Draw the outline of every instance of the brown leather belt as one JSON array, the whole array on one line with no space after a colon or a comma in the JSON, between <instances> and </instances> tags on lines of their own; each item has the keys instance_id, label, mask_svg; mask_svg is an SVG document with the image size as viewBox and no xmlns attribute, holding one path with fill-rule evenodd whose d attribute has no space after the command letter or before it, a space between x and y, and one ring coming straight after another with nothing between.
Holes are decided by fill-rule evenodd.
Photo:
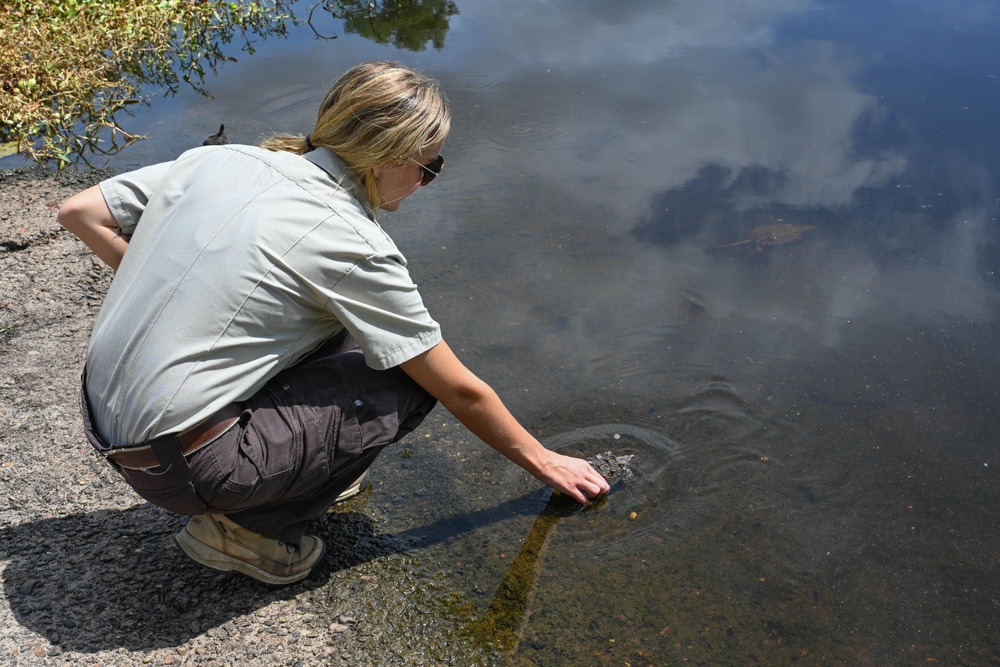
<instances>
[{"instance_id":1,"label":"brown leather belt","mask_svg":"<svg viewBox=\"0 0 1000 667\"><path fill-rule=\"evenodd\" d=\"M239 421L242 410L240 406L234 403L226 406L210 417L196 425L182 432L163 437L175 437L182 455L186 456L211 443L226 432ZM143 469L157 467L160 463L150 443L133 447L112 449L105 452L106 458L120 466L131 469Z\"/></svg>"}]
</instances>

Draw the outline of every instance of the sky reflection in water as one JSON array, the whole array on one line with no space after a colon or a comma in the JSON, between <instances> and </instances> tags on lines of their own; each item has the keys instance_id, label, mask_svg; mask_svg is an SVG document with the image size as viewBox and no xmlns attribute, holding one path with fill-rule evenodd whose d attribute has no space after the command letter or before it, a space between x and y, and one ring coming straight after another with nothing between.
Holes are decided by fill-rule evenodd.
<instances>
[{"instance_id":1,"label":"sky reflection in water","mask_svg":"<svg viewBox=\"0 0 1000 667\"><path fill-rule=\"evenodd\" d=\"M546 441L587 456L608 449L637 454L638 478L599 509L547 523L532 595L507 660L512 664L671 664L684 658L708 664L827 662L834 664L987 664L997 649L992 621L998 614L997 425L998 144L996 110L1000 108L1000 10L992 3L877 2L851 6L794 0L763 2L518 2L459 2L440 50L397 51L351 35L321 42L304 30L226 68L211 87L215 100L181 97L157 102L135 118L151 138L115 159L120 169L169 158L225 123L230 139L251 143L270 131L307 132L322 92L343 69L361 60L389 57L426 69L442 80L456 115L445 172L382 223L399 243L450 343ZM400 531L518 497L536 486L521 473L483 454L472 469L430 445L418 478L430 491L395 507L378 488L370 502L386 509L389 530ZM428 548L461 598L483 612L509 572L507 566L537 521L529 511ZM758 251L753 244L717 249L778 222L816 226L800 241ZM379 475L396 491L414 486L414 474L382 462ZM475 451L471 438L456 434L449 445ZM473 574L455 564L479 557Z\"/></svg>"}]
</instances>

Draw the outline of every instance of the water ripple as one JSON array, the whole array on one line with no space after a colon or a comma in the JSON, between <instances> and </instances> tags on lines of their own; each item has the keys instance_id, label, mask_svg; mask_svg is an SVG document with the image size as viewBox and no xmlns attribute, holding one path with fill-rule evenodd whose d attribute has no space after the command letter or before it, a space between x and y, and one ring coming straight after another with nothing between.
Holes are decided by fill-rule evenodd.
<instances>
[{"instance_id":1,"label":"water ripple","mask_svg":"<svg viewBox=\"0 0 1000 667\"><path fill-rule=\"evenodd\" d=\"M659 518L668 515L666 507L692 485L685 477L683 446L667 435L636 424L620 423L603 423L584 427L565 432L544 440L545 446L556 451L583 456L609 450L618 455L634 454L632 462L633 477L616 485L607 499L593 503L589 509L562 522L559 528L561 539L570 539L576 547L585 549L588 555L598 556L620 548L620 538L642 542L661 541L667 528Z\"/></svg>"},{"instance_id":2,"label":"water ripple","mask_svg":"<svg viewBox=\"0 0 1000 667\"><path fill-rule=\"evenodd\" d=\"M504 152L531 153L541 153L554 150L571 149L591 151L614 141L619 136L622 125L622 111L614 107L606 107L602 109L591 108L576 113L564 105L554 105L549 107L537 106L507 116L494 126L502 128L503 132L490 136L489 141L493 147Z\"/></svg>"},{"instance_id":3,"label":"water ripple","mask_svg":"<svg viewBox=\"0 0 1000 667\"><path fill-rule=\"evenodd\" d=\"M290 84L274 88L269 91L265 90L256 98L256 105L258 117L287 123L289 119L307 119L311 122L315 117L316 110L322 99L322 91L318 91L313 82L299 84L295 86ZM309 127L304 127L303 131L307 131Z\"/></svg>"}]
</instances>

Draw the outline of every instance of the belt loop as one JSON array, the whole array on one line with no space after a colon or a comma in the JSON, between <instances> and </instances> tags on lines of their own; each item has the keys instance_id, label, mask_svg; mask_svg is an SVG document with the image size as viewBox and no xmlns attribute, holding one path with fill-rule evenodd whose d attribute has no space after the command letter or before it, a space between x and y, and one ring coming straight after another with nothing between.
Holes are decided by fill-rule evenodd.
<instances>
[{"instance_id":1,"label":"belt loop","mask_svg":"<svg viewBox=\"0 0 1000 667\"><path fill-rule=\"evenodd\" d=\"M161 474L173 469L175 465L179 471L191 469L183 454L175 436L169 435L151 440L149 446L153 451L161 468Z\"/></svg>"}]
</instances>

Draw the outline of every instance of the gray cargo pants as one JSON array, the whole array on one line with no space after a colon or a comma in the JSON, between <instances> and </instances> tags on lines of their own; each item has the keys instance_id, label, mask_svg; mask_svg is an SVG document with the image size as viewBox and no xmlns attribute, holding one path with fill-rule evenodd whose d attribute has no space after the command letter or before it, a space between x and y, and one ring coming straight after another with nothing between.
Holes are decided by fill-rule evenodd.
<instances>
[{"instance_id":1,"label":"gray cargo pants","mask_svg":"<svg viewBox=\"0 0 1000 667\"><path fill-rule=\"evenodd\" d=\"M271 538L298 545L310 520L323 516L340 493L353 483L372 463L381 450L416 428L437 402L398 367L381 372L369 368L358 345L343 331L296 365L279 373L243 405L239 422L213 442L185 457L176 456L177 465L163 465L138 471L112 464L140 497L177 514L223 514L240 525ZM82 391L85 428L90 442L102 453L109 449L94 429L89 407Z\"/></svg>"}]
</instances>

